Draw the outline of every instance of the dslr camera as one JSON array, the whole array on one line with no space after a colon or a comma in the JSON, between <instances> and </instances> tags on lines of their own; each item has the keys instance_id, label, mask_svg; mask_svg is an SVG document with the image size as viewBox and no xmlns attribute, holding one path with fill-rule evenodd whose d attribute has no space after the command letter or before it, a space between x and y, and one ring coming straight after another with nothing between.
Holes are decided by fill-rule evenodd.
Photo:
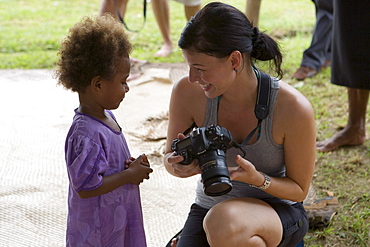
<instances>
[{"instance_id":1,"label":"dslr camera","mask_svg":"<svg viewBox=\"0 0 370 247\"><path fill-rule=\"evenodd\" d=\"M187 137L181 140L177 139L173 140L171 148L179 155L183 156L184 160L179 164L187 165L195 159L198 159L205 194L211 196L219 196L228 193L232 188L232 184L230 181L229 173L226 162L226 157L225 155L227 150L232 147L237 147L237 144L233 140L230 131L220 126L214 125L207 127L202 127L194 129Z\"/></svg>"}]
</instances>

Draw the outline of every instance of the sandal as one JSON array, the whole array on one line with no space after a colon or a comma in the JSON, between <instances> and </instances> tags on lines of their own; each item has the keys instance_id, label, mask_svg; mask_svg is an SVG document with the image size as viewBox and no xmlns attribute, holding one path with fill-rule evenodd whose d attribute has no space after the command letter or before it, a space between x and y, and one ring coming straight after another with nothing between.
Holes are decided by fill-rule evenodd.
<instances>
[{"instance_id":1,"label":"sandal","mask_svg":"<svg viewBox=\"0 0 370 247\"><path fill-rule=\"evenodd\" d=\"M312 228L319 228L328 226L333 217L337 212L337 209L339 205L338 198L333 196L329 196L318 200L311 204L304 204L304 207L307 213L309 221L309 227Z\"/></svg>"}]
</instances>

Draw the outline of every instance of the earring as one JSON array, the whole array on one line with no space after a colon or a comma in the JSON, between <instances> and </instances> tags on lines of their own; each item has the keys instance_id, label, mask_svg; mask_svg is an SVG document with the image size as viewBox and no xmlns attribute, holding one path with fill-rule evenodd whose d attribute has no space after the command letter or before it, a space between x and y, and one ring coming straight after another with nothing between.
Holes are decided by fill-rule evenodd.
<instances>
[{"instance_id":1,"label":"earring","mask_svg":"<svg viewBox=\"0 0 370 247\"><path fill-rule=\"evenodd\" d=\"M240 71L234 68L234 71L237 73Z\"/></svg>"}]
</instances>

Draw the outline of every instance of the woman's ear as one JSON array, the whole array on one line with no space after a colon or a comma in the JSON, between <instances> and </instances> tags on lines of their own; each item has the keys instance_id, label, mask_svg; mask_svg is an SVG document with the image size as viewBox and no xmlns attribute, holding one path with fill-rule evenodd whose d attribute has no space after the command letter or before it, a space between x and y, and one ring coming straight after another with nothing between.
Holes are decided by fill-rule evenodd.
<instances>
[{"instance_id":1,"label":"woman's ear","mask_svg":"<svg viewBox=\"0 0 370 247\"><path fill-rule=\"evenodd\" d=\"M99 92L102 88L102 82L103 78L100 76L96 76L91 79L91 89L95 92Z\"/></svg>"},{"instance_id":2,"label":"woman's ear","mask_svg":"<svg viewBox=\"0 0 370 247\"><path fill-rule=\"evenodd\" d=\"M232 52L229 57L230 57L230 59L233 70L238 71L240 71L241 70L243 66L242 66L243 61L243 57L241 53L238 51L236 50Z\"/></svg>"}]
</instances>

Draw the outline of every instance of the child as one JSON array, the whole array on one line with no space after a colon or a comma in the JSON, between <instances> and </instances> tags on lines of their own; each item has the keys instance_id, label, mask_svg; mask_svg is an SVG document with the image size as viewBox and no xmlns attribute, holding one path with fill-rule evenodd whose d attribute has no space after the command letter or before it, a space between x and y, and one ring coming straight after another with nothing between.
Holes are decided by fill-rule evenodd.
<instances>
[{"instance_id":1,"label":"child","mask_svg":"<svg viewBox=\"0 0 370 247\"><path fill-rule=\"evenodd\" d=\"M108 15L93 19L87 17L70 29L69 35L62 44L59 54L58 68L55 74L59 84L79 94L80 105L75 111L75 115L66 139L65 148L65 156L70 184L68 198L68 213L66 239L66 246L110 246L145 247L146 243L139 190L138 185L145 179L149 179L149 175L152 171L145 155L141 155L136 159L132 158L120 127L113 114L110 110L118 108L125 95L129 90L126 80L130 72L130 65L129 54L131 50L131 46L121 25Z\"/></svg>"}]
</instances>

